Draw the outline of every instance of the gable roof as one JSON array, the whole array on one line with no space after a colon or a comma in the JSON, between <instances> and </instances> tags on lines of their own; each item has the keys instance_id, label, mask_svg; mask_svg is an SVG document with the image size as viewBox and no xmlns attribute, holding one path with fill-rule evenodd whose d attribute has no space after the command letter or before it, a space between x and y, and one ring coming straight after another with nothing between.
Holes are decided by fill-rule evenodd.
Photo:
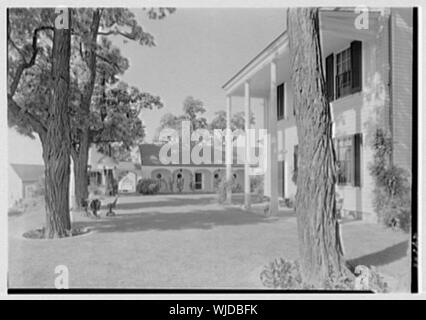
<instances>
[{"instance_id":1,"label":"gable roof","mask_svg":"<svg viewBox=\"0 0 426 320\"><path fill-rule=\"evenodd\" d=\"M117 169L121 171L137 171L141 169L141 165L138 163L134 163L130 161L119 161Z\"/></svg>"},{"instance_id":2,"label":"gable roof","mask_svg":"<svg viewBox=\"0 0 426 320\"><path fill-rule=\"evenodd\" d=\"M24 182L34 182L39 180L44 174L44 165L28 164L10 164L13 169L21 180Z\"/></svg>"},{"instance_id":3,"label":"gable roof","mask_svg":"<svg viewBox=\"0 0 426 320\"><path fill-rule=\"evenodd\" d=\"M211 149L211 159L210 164L201 163L201 164L194 163L192 157L190 157L190 164L182 164L181 158L182 152L180 152L179 164L164 164L160 161L159 157L160 151L164 144L142 144L139 146L141 157L141 166L173 166L186 167L190 166L205 167L225 167L225 162L226 156L225 147L222 148L222 151L219 149ZM242 161L237 161L238 157L238 153L236 148L234 148L233 157L233 166L243 166ZM222 164L214 164L214 156L215 152L222 152L222 160ZM181 144L179 144L180 150L181 151Z\"/></svg>"}]
</instances>

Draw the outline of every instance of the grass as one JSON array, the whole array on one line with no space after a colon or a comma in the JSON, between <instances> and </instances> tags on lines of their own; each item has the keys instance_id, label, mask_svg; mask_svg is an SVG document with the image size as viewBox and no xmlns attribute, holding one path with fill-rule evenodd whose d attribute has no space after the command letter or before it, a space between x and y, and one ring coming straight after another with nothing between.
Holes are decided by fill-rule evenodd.
<instances>
[{"instance_id":1,"label":"grass","mask_svg":"<svg viewBox=\"0 0 426 320\"><path fill-rule=\"evenodd\" d=\"M9 284L11 288L28 287L54 287L55 267L62 264L68 267L70 287L81 288L263 288L259 278L262 267L279 256L293 261L298 257L296 221L293 210L281 210L278 216L266 219L261 213L242 211L238 206L225 208L216 204L215 195L159 195L155 196L128 196L121 198L115 211L117 217L105 218L106 209L101 211L102 219L94 220L78 215L73 216L74 228L87 227L94 231L86 236L56 240L42 241L24 239L22 235L25 231L40 228L44 220L42 207L19 216L9 217ZM407 235L382 228L378 225L355 222L343 224L344 243L348 259L358 263L376 265L378 269L388 275L397 290L406 290L409 277L409 262L406 252Z\"/></svg>"}]
</instances>

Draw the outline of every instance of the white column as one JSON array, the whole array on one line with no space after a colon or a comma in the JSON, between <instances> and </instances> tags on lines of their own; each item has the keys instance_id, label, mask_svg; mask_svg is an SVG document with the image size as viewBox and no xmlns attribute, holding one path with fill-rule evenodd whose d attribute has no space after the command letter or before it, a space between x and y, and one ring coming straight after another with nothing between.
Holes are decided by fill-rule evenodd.
<instances>
[{"instance_id":1,"label":"white column","mask_svg":"<svg viewBox=\"0 0 426 320\"><path fill-rule=\"evenodd\" d=\"M250 177L249 173L250 167L250 136L249 132L250 126L250 85L247 80L244 84L244 100L245 122L245 154L244 177L244 205L246 209L249 209L251 204L250 193Z\"/></svg>"},{"instance_id":2,"label":"white column","mask_svg":"<svg viewBox=\"0 0 426 320\"><path fill-rule=\"evenodd\" d=\"M268 168L270 168L270 198L269 215L276 215L278 211L278 183L277 152L277 114L276 110L277 106L277 93L276 89L277 85L277 68L276 63L274 60L270 65L270 82L269 125L269 129L270 137L269 142L270 156L268 160Z\"/></svg>"},{"instance_id":3,"label":"white column","mask_svg":"<svg viewBox=\"0 0 426 320\"><path fill-rule=\"evenodd\" d=\"M264 175L264 196L266 196L270 197L270 172L269 161L268 163L270 156L270 147L269 140L270 142L270 137L268 134L267 140L263 143L265 143L264 148L266 155L266 171ZM269 103L268 98L264 98L264 130L265 128L269 134Z\"/></svg>"},{"instance_id":4,"label":"white column","mask_svg":"<svg viewBox=\"0 0 426 320\"><path fill-rule=\"evenodd\" d=\"M226 137L225 141L226 147L226 182L230 182L232 178L232 166L233 158L232 160L233 154L232 140L231 123L231 113L232 103L231 96L227 96L226 99ZM232 188L228 186L227 191L226 199L227 203L232 203Z\"/></svg>"}]
</instances>

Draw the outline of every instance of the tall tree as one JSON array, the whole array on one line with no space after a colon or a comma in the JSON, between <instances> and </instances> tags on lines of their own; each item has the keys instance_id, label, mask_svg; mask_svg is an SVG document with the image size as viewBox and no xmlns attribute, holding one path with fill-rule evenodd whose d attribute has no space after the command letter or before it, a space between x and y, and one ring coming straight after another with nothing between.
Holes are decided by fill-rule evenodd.
<instances>
[{"instance_id":1,"label":"tall tree","mask_svg":"<svg viewBox=\"0 0 426 320\"><path fill-rule=\"evenodd\" d=\"M290 8L288 12L288 31L290 51L291 80L294 94L294 113L296 121L299 143L298 152L299 156L297 182L296 206L299 246L302 275L305 282L316 287L323 287L326 282L338 278L344 274L346 269L340 247L336 214L335 188L336 178L335 153L332 138L332 122L329 102L326 95L326 89L323 71L320 43L319 18L319 8Z\"/></svg>"},{"instance_id":2,"label":"tall tree","mask_svg":"<svg viewBox=\"0 0 426 320\"><path fill-rule=\"evenodd\" d=\"M65 138L62 144L51 148L70 147L75 164L74 169L76 173L76 192L83 194L79 199L87 197L87 170L88 148L93 138L100 133L98 129L91 126L98 114L93 106L93 93L96 87L100 85L102 77L96 76L100 72L105 78L112 79L118 74L122 73L128 68L128 62L112 44L107 36L117 36L145 45L151 46L155 44L152 35L144 31L137 21L133 13L127 9L105 8L79 8L72 10L71 51L70 93L66 96L69 106L67 111L71 119L71 146ZM59 84L51 79L54 22L56 15L53 9L45 8L36 9L15 8L7 10L8 78L8 120L9 126L17 128L18 132L30 136L39 135L43 150L48 147L47 130L53 118L53 103L52 88ZM174 10L167 8L145 9L150 19L161 19ZM66 207L65 203L55 194L55 199L46 199L47 204L59 214L59 206ZM68 188L67 175L58 173L55 182L57 186L61 185L61 192ZM45 159L54 165L54 158L44 151ZM46 184L52 182L45 178ZM158 97L150 97L156 101Z\"/></svg>"},{"instance_id":3,"label":"tall tree","mask_svg":"<svg viewBox=\"0 0 426 320\"><path fill-rule=\"evenodd\" d=\"M77 114L81 115L78 128L73 134L72 149L72 156L74 161L75 191L76 206L81 207L82 201L88 197L87 175L88 151L93 138L97 131L92 132L90 119L92 98L96 82L101 83L113 77L117 73L122 73L127 67L127 61L122 59L117 48L111 48L111 42L105 37L112 36L119 36L126 40L132 40L142 45L155 46L154 37L149 33L145 32L136 19L134 14L130 10L122 8L97 8L93 9L79 8L79 32L81 37L77 38L77 48L86 74L85 81L78 85L80 92L79 110ZM175 10L171 8L160 8L158 9L146 9L149 19L162 19ZM97 76L101 72L101 77Z\"/></svg>"},{"instance_id":4,"label":"tall tree","mask_svg":"<svg viewBox=\"0 0 426 320\"><path fill-rule=\"evenodd\" d=\"M226 111L222 110L215 112L215 117L214 117L209 125L210 130L219 129L223 130L226 129ZM237 112L232 115L231 120L231 130L238 130L236 129L244 130L245 126L245 115L243 111L239 112ZM250 124L255 124L255 118L253 113L250 113Z\"/></svg>"},{"instance_id":5,"label":"tall tree","mask_svg":"<svg viewBox=\"0 0 426 320\"><path fill-rule=\"evenodd\" d=\"M125 83L120 81L114 84L108 85L102 96L96 94L98 102L93 103L94 107L92 111L93 117L91 125L91 141L96 144L98 150L104 153L110 153L116 158L121 158L125 159L130 157L130 148L140 145L145 135L144 126L140 117L141 111L144 109L162 108L162 103L159 97L143 92L134 87L130 87ZM120 155L121 152L125 154Z\"/></svg>"},{"instance_id":6,"label":"tall tree","mask_svg":"<svg viewBox=\"0 0 426 320\"><path fill-rule=\"evenodd\" d=\"M175 115L171 113L164 114L160 120L160 125L157 131L155 139L158 139L159 133L162 129L175 129L179 134L181 133L182 123L184 121L189 121L191 131L199 129L207 129L208 127L207 119L203 115L206 110L203 102L202 101L191 96L187 96L183 102L183 114L179 115Z\"/></svg>"},{"instance_id":7,"label":"tall tree","mask_svg":"<svg viewBox=\"0 0 426 320\"><path fill-rule=\"evenodd\" d=\"M68 197L70 154L70 124L68 106L70 76L69 72L71 49L71 10L66 8L62 14L62 20L69 22L58 27L54 27L55 14L53 9L46 9L40 12L39 19L32 17L25 21L26 11L16 10L24 15L20 17L27 24L27 28L20 28L19 23L11 17L17 13L7 12L7 23L8 49L13 52L8 57L8 117L12 124L24 124L28 131L33 130L39 135L43 151L43 158L45 165L45 198L46 216L45 237L51 238L68 236L71 228ZM45 91L45 102L49 102L37 114L28 110L29 105L21 104L14 99L30 99L17 93L21 79L26 77L25 71L35 65L38 53L43 51L42 47L37 46L40 40L47 41L53 37L53 43L45 46L44 53L51 52L51 73L44 80L50 84L51 89ZM32 42L25 42L25 34L32 34ZM39 36L44 31L54 32L52 35ZM37 77L37 74L28 74L28 78ZM32 92L30 84L26 91Z\"/></svg>"}]
</instances>

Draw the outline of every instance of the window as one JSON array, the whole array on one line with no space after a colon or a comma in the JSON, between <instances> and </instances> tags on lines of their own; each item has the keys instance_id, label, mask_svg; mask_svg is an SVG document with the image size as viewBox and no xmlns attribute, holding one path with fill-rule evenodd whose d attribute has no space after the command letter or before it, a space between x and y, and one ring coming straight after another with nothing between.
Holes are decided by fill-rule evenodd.
<instances>
[{"instance_id":1,"label":"window","mask_svg":"<svg viewBox=\"0 0 426 320\"><path fill-rule=\"evenodd\" d=\"M333 101L335 98L339 98L362 90L362 42L358 41L352 41L349 48L334 54L333 53L326 57L325 61L326 67L326 91L329 101Z\"/></svg>"},{"instance_id":2,"label":"window","mask_svg":"<svg viewBox=\"0 0 426 320\"><path fill-rule=\"evenodd\" d=\"M361 156L361 134L357 134L349 136L336 138L335 141L336 156L337 166L337 183L340 185L344 185L361 186L360 162Z\"/></svg>"},{"instance_id":3,"label":"window","mask_svg":"<svg viewBox=\"0 0 426 320\"><path fill-rule=\"evenodd\" d=\"M342 51L336 55L336 96L337 98L348 95L352 92L352 88L351 84L352 82L351 57L351 53L350 48Z\"/></svg>"},{"instance_id":4,"label":"window","mask_svg":"<svg viewBox=\"0 0 426 320\"><path fill-rule=\"evenodd\" d=\"M202 188L202 174L200 173L195 173L195 189L197 190L201 190Z\"/></svg>"},{"instance_id":5,"label":"window","mask_svg":"<svg viewBox=\"0 0 426 320\"><path fill-rule=\"evenodd\" d=\"M284 83L283 83L278 86L277 87L277 120L281 120L284 119Z\"/></svg>"}]
</instances>

